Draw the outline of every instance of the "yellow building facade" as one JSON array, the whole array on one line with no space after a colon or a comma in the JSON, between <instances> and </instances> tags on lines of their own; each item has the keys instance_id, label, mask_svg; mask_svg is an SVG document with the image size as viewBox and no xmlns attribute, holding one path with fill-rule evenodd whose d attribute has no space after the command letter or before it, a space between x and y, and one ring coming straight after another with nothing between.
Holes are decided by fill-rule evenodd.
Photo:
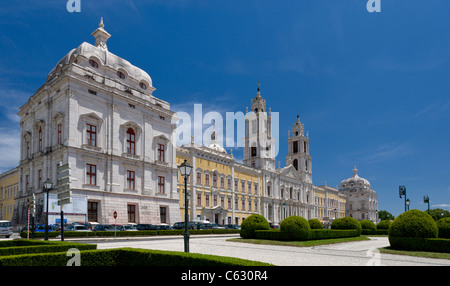
<instances>
[{"instance_id":1,"label":"yellow building facade","mask_svg":"<svg viewBox=\"0 0 450 286\"><path fill-rule=\"evenodd\" d=\"M334 219L339 218L345 217L346 195L340 193L338 189L325 185L321 186L313 186L314 193L315 203L315 217L321 221L324 225L326 227L330 225Z\"/></svg>"},{"instance_id":2,"label":"yellow building facade","mask_svg":"<svg viewBox=\"0 0 450 286\"><path fill-rule=\"evenodd\" d=\"M177 148L177 165L182 164L186 160L188 164L192 166L192 171L188 181L188 187L189 220L192 221L204 220L221 225L230 224L241 224L244 219L254 213L261 214L261 171L244 165L237 162L232 154L228 154L223 148L218 145L213 143L208 147L199 145L193 142ZM185 204L185 197L184 199L185 190L184 179L179 172L178 177L178 188L180 200L180 206L181 216L184 222Z\"/></svg>"},{"instance_id":3,"label":"yellow building facade","mask_svg":"<svg viewBox=\"0 0 450 286\"><path fill-rule=\"evenodd\" d=\"M0 220L6 220L11 221L13 217L15 198L17 197L18 193L19 176L18 168L17 167L0 175Z\"/></svg>"}]
</instances>

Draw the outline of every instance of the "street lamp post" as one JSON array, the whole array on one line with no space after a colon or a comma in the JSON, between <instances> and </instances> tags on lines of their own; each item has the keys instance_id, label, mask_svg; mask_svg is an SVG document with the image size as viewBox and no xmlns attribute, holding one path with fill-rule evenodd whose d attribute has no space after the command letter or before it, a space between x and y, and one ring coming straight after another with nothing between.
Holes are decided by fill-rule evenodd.
<instances>
[{"instance_id":1,"label":"street lamp post","mask_svg":"<svg viewBox=\"0 0 450 286\"><path fill-rule=\"evenodd\" d=\"M428 196L424 196L424 203L427 203L428 205L428 214L430 214L430 211L429 198Z\"/></svg>"},{"instance_id":2,"label":"street lamp post","mask_svg":"<svg viewBox=\"0 0 450 286\"><path fill-rule=\"evenodd\" d=\"M189 252L189 239L188 220L189 222L188 215L188 211L187 190L187 181L191 173L192 167L187 162L187 160L184 160L184 161L179 167L181 175L184 177L185 189L184 199L185 203L185 222L184 243L184 252Z\"/></svg>"},{"instance_id":3,"label":"street lamp post","mask_svg":"<svg viewBox=\"0 0 450 286\"><path fill-rule=\"evenodd\" d=\"M46 211L45 230L45 236L44 240L48 240L48 224L49 206L49 192L53 185L47 177L47 179L43 185L44 191L45 191L47 196L46 199Z\"/></svg>"},{"instance_id":4,"label":"street lamp post","mask_svg":"<svg viewBox=\"0 0 450 286\"><path fill-rule=\"evenodd\" d=\"M399 186L399 196L401 199L403 194L405 198L405 213L407 210L406 195L406 187L404 186Z\"/></svg>"},{"instance_id":5,"label":"street lamp post","mask_svg":"<svg viewBox=\"0 0 450 286\"><path fill-rule=\"evenodd\" d=\"M410 202L410 200L408 199L406 199L407 210L409 210Z\"/></svg>"}]
</instances>

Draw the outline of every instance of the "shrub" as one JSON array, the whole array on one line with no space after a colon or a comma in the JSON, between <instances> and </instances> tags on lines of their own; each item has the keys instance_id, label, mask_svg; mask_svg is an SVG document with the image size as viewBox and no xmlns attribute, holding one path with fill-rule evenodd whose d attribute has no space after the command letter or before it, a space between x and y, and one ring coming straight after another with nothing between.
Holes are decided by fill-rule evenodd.
<instances>
[{"instance_id":1,"label":"shrub","mask_svg":"<svg viewBox=\"0 0 450 286\"><path fill-rule=\"evenodd\" d=\"M243 238L255 238L255 230L269 230L270 226L266 219L262 215L256 214L252 214L243 221L241 225L240 236Z\"/></svg>"},{"instance_id":2,"label":"shrub","mask_svg":"<svg viewBox=\"0 0 450 286\"><path fill-rule=\"evenodd\" d=\"M390 220L384 220L380 222L376 225L377 230L388 230L389 228L392 223L392 221Z\"/></svg>"},{"instance_id":3,"label":"shrub","mask_svg":"<svg viewBox=\"0 0 450 286\"><path fill-rule=\"evenodd\" d=\"M305 218L298 216L289 216L282 221L280 225L280 230L281 232L285 232L287 233L290 240L307 240L309 235L310 230L310 226L308 222Z\"/></svg>"},{"instance_id":4,"label":"shrub","mask_svg":"<svg viewBox=\"0 0 450 286\"><path fill-rule=\"evenodd\" d=\"M368 220L361 220L360 222L362 230L365 231L365 234L375 234L376 232L376 226L372 221Z\"/></svg>"},{"instance_id":5,"label":"shrub","mask_svg":"<svg viewBox=\"0 0 450 286\"><path fill-rule=\"evenodd\" d=\"M438 237L441 238L450 238L450 218L446 217L448 218L442 218L437 221L436 224L438 228Z\"/></svg>"},{"instance_id":6,"label":"shrub","mask_svg":"<svg viewBox=\"0 0 450 286\"><path fill-rule=\"evenodd\" d=\"M324 225L323 227L322 221L321 223L318 219L311 219L307 222L309 222L310 228L311 229L323 229Z\"/></svg>"},{"instance_id":7,"label":"shrub","mask_svg":"<svg viewBox=\"0 0 450 286\"><path fill-rule=\"evenodd\" d=\"M398 216L394 221L389 229L389 236L396 237L408 237L431 238L438 238L438 229L436 224L432 217L425 212L415 209L403 213Z\"/></svg>"},{"instance_id":8,"label":"shrub","mask_svg":"<svg viewBox=\"0 0 450 286\"><path fill-rule=\"evenodd\" d=\"M332 222L331 227L333 229L345 229L343 230L353 229L357 230L358 236L361 234L362 227L359 221L351 217L343 217L345 218L340 218L336 219Z\"/></svg>"}]
</instances>

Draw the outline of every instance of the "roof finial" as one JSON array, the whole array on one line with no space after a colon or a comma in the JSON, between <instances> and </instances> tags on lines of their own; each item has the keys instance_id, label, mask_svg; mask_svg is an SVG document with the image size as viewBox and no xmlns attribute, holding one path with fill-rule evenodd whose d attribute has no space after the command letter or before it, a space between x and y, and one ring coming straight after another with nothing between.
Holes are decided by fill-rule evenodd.
<instances>
[{"instance_id":1,"label":"roof finial","mask_svg":"<svg viewBox=\"0 0 450 286\"><path fill-rule=\"evenodd\" d=\"M257 90L259 93L260 89L260 82L258 80L257 84L258 86Z\"/></svg>"},{"instance_id":2,"label":"roof finial","mask_svg":"<svg viewBox=\"0 0 450 286\"><path fill-rule=\"evenodd\" d=\"M101 20L99 24L99 27L103 28L104 27L103 18L102 16L101 19Z\"/></svg>"},{"instance_id":3,"label":"roof finial","mask_svg":"<svg viewBox=\"0 0 450 286\"><path fill-rule=\"evenodd\" d=\"M357 175L357 171L358 171L356 167L356 163L353 170L353 176L356 176Z\"/></svg>"}]
</instances>

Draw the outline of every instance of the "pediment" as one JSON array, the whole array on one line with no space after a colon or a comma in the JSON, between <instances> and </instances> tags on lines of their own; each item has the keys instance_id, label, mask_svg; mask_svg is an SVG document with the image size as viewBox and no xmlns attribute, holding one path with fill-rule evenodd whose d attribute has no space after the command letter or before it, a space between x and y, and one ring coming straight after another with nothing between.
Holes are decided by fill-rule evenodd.
<instances>
[{"instance_id":1,"label":"pediment","mask_svg":"<svg viewBox=\"0 0 450 286\"><path fill-rule=\"evenodd\" d=\"M284 176L299 180L301 180L301 178L299 174L298 174L296 169L291 165L290 165L280 170L280 174Z\"/></svg>"}]
</instances>

